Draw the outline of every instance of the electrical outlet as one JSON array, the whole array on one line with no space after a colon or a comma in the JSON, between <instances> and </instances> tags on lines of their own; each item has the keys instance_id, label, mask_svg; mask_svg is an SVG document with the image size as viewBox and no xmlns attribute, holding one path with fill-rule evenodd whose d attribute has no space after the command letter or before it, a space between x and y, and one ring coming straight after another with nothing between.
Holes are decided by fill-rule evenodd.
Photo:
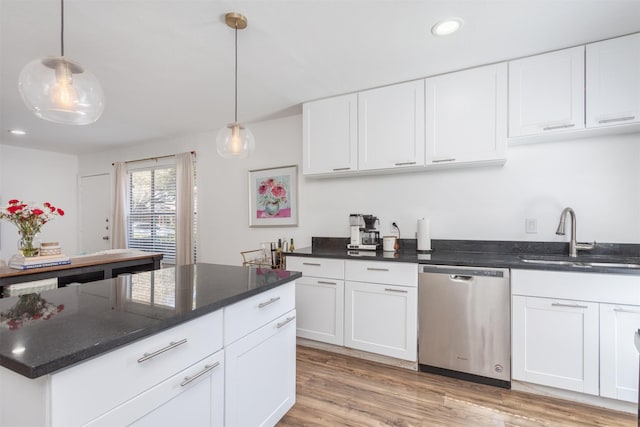
<instances>
[{"instance_id":1,"label":"electrical outlet","mask_svg":"<svg viewBox=\"0 0 640 427\"><path fill-rule=\"evenodd\" d=\"M537 219L535 218L526 218L525 221L525 232L528 234L537 234Z\"/></svg>"}]
</instances>

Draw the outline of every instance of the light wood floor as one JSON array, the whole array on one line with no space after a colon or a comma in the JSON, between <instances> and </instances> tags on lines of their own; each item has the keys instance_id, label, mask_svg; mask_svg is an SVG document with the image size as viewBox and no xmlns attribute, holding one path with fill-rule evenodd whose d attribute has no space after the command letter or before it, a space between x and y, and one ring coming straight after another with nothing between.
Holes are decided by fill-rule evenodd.
<instances>
[{"instance_id":1,"label":"light wood floor","mask_svg":"<svg viewBox=\"0 0 640 427\"><path fill-rule=\"evenodd\" d=\"M297 368L297 403L279 423L278 427L299 426L508 426L608 426L638 426L633 415L511 390L507 390L389 366L298 345Z\"/></svg>"}]
</instances>

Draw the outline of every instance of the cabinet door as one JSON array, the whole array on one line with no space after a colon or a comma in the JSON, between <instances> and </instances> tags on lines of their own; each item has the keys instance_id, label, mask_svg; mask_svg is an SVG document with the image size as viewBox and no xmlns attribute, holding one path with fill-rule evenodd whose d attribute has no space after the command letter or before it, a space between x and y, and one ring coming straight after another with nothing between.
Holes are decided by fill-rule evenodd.
<instances>
[{"instance_id":1,"label":"cabinet door","mask_svg":"<svg viewBox=\"0 0 640 427\"><path fill-rule=\"evenodd\" d=\"M374 353L411 361L417 361L417 288L347 281L345 287L345 346Z\"/></svg>"},{"instance_id":2,"label":"cabinet door","mask_svg":"<svg viewBox=\"0 0 640 427\"><path fill-rule=\"evenodd\" d=\"M514 296L512 305L513 379L569 390L598 395L599 390L598 365L599 342L598 303L519 296Z\"/></svg>"},{"instance_id":3,"label":"cabinet door","mask_svg":"<svg viewBox=\"0 0 640 427\"><path fill-rule=\"evenodd\" d=\"M426 128L427 164L476 162L477 161L506 160L507 134L506 122L507 84L507 69L504 63L442 75L426 79Z\"/></svg>"},{"instance_id":4,"label":"cabinet door","mask_svg":"<svg viewBox=\"0 0 640 427\"><path fill-rule=\"evenodd\" d=\"M303 174L322 174L345 171L357 171L357 94L351 94L312 102L303 105Z\"/></svg>"},{"instance_id":5,"label":"cabinet door","mask_svg":"<svg viewBox=\"0 0 640 427\"><path fill-rule=\"evenodd\" d=\"M587 45L586 50L586 99L587 127L597 127L640 122L640 33L628 36L617 38Z\"/></svg>"},{"instance_id":6,"label":"cabinet door","mask_svg":"<svg viewBox=\"0 0 640 427\"><path fill-rule=\"evenodd\" d=\"M580 129L584 128L584 46L572 48L509 62L509 136L514 137Z\"/></svg>"},{"instance_id":7,"label":"cabinet door","mask_svg":"<svg viewBox=\"0 0 640 427\"><path fill-rule=\"evenodd\" d=\"M359 169L364 170L424 166L424 81L420 80L361 92L358 95L358 147Z\"/></svg>"},{"instance_id":8,"label":"cabinet door","mask_svg":"<svg viewBox=\"0 0 640 427\"><path fill-rule=\"evenodd\" d=\"M343 336L344 326L344 281L327 278L304 277L296 280L296 286L297 336L300 337L342 346L344 342Z\"/></svg>"},{"instance_id":9,"label":"cabinet door","mask_svg":"<svg viewBox=\"0 0 640 427\"><path fill-rule=\"evenodd\" d=\"M261 426L273 426L295 404L296 354L296 314L294 310L235 342L226 348L225 395L225 426L230 427Z\"/></svg>"},{"instance_id":10,"label":"cabinet door","mask_svg":"<svg viewBox=\"0 0 640 427\"><path fill-rule=\"evenodd\" d=\"M640 327L640 307L632 306L605 304L600 304L600 396L632 402L637 402L638 396L638 353L634 344L634 334Z\"/></svg>"},{"instance_id":11,"label":"cabinet door","mask_svg":"<svg viewBox=\"0 0 640 427\"><path fill-rule=\"evenodd\" d=\"M142 427L167 427L180 426L201 427L224 426L224 352L220 351L214 355L207 358L119 406L87 424L92 427L129 426Z\"/></svg>"}]
</instances>

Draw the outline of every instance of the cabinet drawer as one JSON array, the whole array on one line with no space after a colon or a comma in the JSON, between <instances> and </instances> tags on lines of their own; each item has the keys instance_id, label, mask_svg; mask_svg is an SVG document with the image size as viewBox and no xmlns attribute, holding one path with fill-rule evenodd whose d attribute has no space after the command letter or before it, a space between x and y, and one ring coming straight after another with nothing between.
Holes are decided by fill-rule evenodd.
<instances>
[{"instance_id":1,"label":"cabinet drawer","mask_svg":"<svg viewBox=\"0 0 640 427\"><path fill-rule=\"evenodd\" d=\"M221 349L223 344L222 309L215 312L175 327L90 360L51 375L51 407L56 409L52 412L52 426L73 426L83 424L156 385L209 355ZM170 343L183 343L177 345Z\"/></svg>"},{"instance_id":2,"label":"cabinet drawer","mask_svg":"<svg viewBox=\"0 0 640 427\"><path fill-rule=\"evenodd\" d=\"M417 264L393 262L363 261L346 261L345 270L345 276L346 280L387 284L394 284L402 286L417 287L418 269Z\"/></svg>"},{"instance_id":3,"label":"cabinet drawer","mask_svg":"<svg viewBox=\"0 0 640 427\"><path fill-rule=\"evenodd\" d=\"M295 308L295 282L289 282L289 283L261 293L252 297L232 305L224 309L224 342L225 346L231 343L290 311Z\"/></svg>"},{"instance_id":4,"label":"cabinet drawer","mask_svg":"<svg viewBox=\"0 0 640 427\"><path fill-rule=\"evenodd\" d=\"M302 272L304 276L321 277L339 279L344 279L345 264L345 260L318 258L296 257L291 257L287 256L287 270L298 271Z\"/></svg>"}]
</instances>

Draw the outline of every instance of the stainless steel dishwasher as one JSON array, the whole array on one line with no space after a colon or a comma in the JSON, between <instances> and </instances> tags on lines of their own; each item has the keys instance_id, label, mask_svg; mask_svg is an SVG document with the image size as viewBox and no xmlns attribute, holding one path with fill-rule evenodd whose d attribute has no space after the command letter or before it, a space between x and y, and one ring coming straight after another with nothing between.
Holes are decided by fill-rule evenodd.
<instances>
[{"instance_id":1,"label":"stainless steel dishwasher","mask_svg":"<svg viewBox=\"0 0 640 427\"><path fill-rule=\"evenodd\" d=\"M419 302L419 367L421 371L429 372L502 387L510 388L511 375L510 338L510 290L509 269L428 265L420 265L418 294Z\"/></svg>"}]
</instances>

